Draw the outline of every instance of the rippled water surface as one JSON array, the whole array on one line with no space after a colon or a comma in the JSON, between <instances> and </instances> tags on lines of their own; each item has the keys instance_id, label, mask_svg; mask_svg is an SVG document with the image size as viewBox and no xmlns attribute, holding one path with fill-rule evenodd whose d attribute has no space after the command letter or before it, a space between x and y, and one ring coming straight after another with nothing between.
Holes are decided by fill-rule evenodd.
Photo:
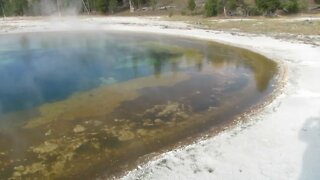
<instances>
[{"instance_id":1,"label":"rippled water surface","mask_svg":"<svg viewBox=\"0 0 320 180\"><path fill-rule=\"evenodd\" d=\"M111 32L59 32L54 33L35 33L4 35L0 37L0 179L36 178L41 179L89 179L93 177L110 176L123 171L141 156L167 148L181 141L210 129L220 127L230 122L237 116L265 99L273 90L277 68L275 63L259 55L240 49L213 43L191 39L184 39L167 36L119 33Z\"/></svg>"}]
</instances>

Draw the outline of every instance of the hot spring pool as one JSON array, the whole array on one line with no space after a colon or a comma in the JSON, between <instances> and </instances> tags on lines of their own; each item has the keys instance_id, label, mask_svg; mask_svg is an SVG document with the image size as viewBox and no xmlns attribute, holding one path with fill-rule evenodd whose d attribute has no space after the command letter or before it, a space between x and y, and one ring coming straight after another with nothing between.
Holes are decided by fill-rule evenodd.
<instances>
[{"instance_id":1,"label":"hot spring pool","mask_svg":"<svg viewBox=\"0 0 320 180\"><path fill-rule=\"evenodd\" d=\"M93 32L61 32L0 35L0 179L38 178L87 179L95 177L110 176L125 170L128 164L136 162L139 157L154 152L165 149L189 137L193 137L213 128L218 128L229 123L240 114L264 101L273 91L276 84L277 64L262 56L245 50L205 41L152 34L141 34L91 31Z\"/></svg>"}]
</instances>

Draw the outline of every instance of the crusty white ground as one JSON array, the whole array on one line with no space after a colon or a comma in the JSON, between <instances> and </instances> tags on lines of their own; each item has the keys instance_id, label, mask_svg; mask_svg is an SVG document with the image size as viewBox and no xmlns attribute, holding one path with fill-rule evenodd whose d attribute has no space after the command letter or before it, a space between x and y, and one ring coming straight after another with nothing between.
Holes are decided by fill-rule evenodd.
<instances>
[{"instance_id":1,"label":"crusty white ground","mask_svg":"<svg viewBox=\"0 0 320 180\"><path fill-rule=\"evenodd\" d=\"M320 180L320 47L292 41L275 39L269 37L246 34L238 34L197 29L183 23L160 21L155 18L139 18L117 17L108 18L102 17L82 17L77 20L73 18L65 19L53 18L49 19L35 18L19 19L15 18L0 20L0 33L40 31L72 30L77 29L88 30L92 29L158 33L212 40L245 48L255 51L275 60L287 68L287 76L288 80L282 94L278 97L261 112L250 119L248 123L241 124L231 130L226 131L214 137L164 154L128 173L123 179L184 179L261 180L267 179L278 180L296 179L303 180Z\"/></svg>"}]
</instances>

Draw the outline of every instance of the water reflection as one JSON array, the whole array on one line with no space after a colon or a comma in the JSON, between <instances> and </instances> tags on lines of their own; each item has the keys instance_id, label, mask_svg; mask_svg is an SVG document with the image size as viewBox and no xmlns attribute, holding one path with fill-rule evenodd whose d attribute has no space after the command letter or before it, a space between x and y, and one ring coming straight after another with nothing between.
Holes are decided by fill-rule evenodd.
<instances>
[{"instance_id":1,"label":"water reflection","mask_svg":"<svg viewBox=\"0 0 320 180\"><path fill-rule=\"evenodd\" d=\"M161 36L149 36L137 34L125 34L94 32L72 32L68 33L45 33L1 36L0 63L0 159L0 179L37 178L65 178L90 177L104 173L110 175L121 171L121 165L135 161L138 157L160 149L213 127L221 126L238 114L261 101L272 92L276 70L276 63L259 55L239 49L212 43Z\"/></svg>"}]
</instances>

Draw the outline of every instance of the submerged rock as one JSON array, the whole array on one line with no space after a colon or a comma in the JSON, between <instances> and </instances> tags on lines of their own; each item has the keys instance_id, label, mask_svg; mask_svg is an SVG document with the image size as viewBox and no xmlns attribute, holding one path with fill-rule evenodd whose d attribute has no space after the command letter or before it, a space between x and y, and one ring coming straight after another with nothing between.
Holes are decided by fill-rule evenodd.
<instances>
[{"instance_id":1,"label":"submerged rock","mask_svg":"<svg viewBox=\"0 0 320 180\"><path fill-rule=\"evenodd\" d=\"M44 143L36 147L33 147L32 150L33 152L41 154L45 153L49 153L56 150L58 147L58 145L54 143L47 141L44 142Z\"/></svg>"},{"instance_id":2,"label":"submerged rock","mask_svg":"<svg viewBox=\"0 0 320 180\"><path fill-rule=\"evenodd\" d=\"M48 130L45 134L45 136L50 136L52 134L52 130Z\"/></svg>"},{"instance_id":3,"label":"submerged rock","mask_svg":"<svg viewBox=\"0 0 320 180\"><path fill-rule=\"evenodd\" d=\"M122 131L120 131L119 134L118 139L121 141L127 141L132 139L136 136L135 135L133 132L124 130Z\"/></svg>"},{"instance_id":4,"label":"submerged rock","mask_svg":"<svg viewBox=\"0 0 320 180\"><path fill-rule=\"evenodd\" d=\"M22 171L26 168L25 167L21 165L19 166L14 167L14 170L18 171Z\"/></svg>"},{"instance_id":5,"label":"submerged rock","mask_svg":"<svg viewBox=\"0 0 320 180\"><path fill-rule=\"evenodd\" d=\"M190 106L186 106L183 104L179 102L170 102L170 101L165 104L160 105L156 105L149 109L145 111L145 113L141 116L150 117L155 117L155 118L154 122L158 124L159 123L164 120L171 121L179 120L188 118L189 113L190 114L192 110ZM145 122L144 120L144 124L145 126Z\"/></svg>"},{"instance_id":6,"label":"submerged rock","mask_svg":"<svg viewBox=\"0 0 320 180\"><path fill-rule=\"evenodd\" d=\"M94 122L93 120L93 125L96 126L101 126L103 123L101 121L95 120Z\"/></svg>"},{"instance_id":7,"label":"submerged rock","mask_svg":"<svg viewBox=\"0 0 320 180\"><path fill-rule=\"evenodd\" d=\"M73 130L74 133L78 133L83 132L86 130L85 127L84 127L81 125L76 125L74 129Z\"/></svg>"},{"instance_id":8,"label":"submerged rock","mask_svg":"<svg viewBox=\"0 0 320 180\"><path fill-rule=\"evenodd\" d=\"M164 122L160 119L156 119L154 122L157 124L162 124Z\"/></svg>"},{"instance_id":9,"label":"submerged rock","mask_svg":"<svg viewBox=\"0 0 320 180\"><path fill-rule=\"evenodd\" d=\"M92 147L96 149L97 150L99 150L101 147L100 143L96 142L92 142L94 143L91 143Z\"/></svg>"},{"instance_id":10,"label":"submerged rock","mask_svg":"<svg viewBox=\"0 0 320 180\"><path fill-rule=\"evenodd\" d=\"M88 125L99 126L103 124L104 123L98 120L88 120L84 122L87 126Z\"/></svg>"},{"instance_id":11,"label":"submerged rock","mask_svg":"<svg viewBox=\"0 0 320 180\"><path fill-rule=\"evenodd\" d=\"M138 129L137 132L138 135L141 136L146 136L148 133L148 131L144 129Z\"/></svg>"},{"instance_id":12,"label":"submerged rock","mask_svg":"<svg viewBox=\"0 0 320 180\"><path fill-rule=\"evenodd\" d=\"M154 126L154 122L153 124L152 120L148 119L144 119L146 120L143 120L143 124L142 125L147 127L150 126Z\"/></svg>"},{"instance_id":13,"label":"submerged rock","mask_svg":"<svg viewBox=\"0 0 320 180\"><path fill-rule=\"evenodd\" d=\"M38 163L34 163L28 166L19 166L14 168L15 171L14 171L11 179L17 179L15 178L21 179L22 176L32 174L36 174L34 173L45 171L46 167L43 163L37 162Z\"/></svg>"}]
</instances>

